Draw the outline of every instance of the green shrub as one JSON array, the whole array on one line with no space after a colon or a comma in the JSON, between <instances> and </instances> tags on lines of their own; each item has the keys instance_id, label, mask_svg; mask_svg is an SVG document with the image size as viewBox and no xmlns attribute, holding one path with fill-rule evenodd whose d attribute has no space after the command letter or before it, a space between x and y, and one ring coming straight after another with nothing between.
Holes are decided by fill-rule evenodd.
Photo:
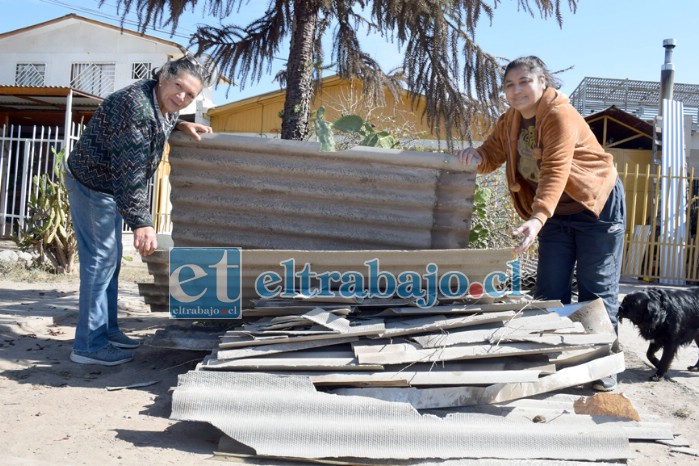
<instances>
[{"instance_id":1,"label":"green shrub","mask_svg":"<svg viewBox=\"0 0 699 466\"><path fill-rule=\"evenodd\" d=\"M492 191L487 187L476 186L474 194L472 212L472 222L469 234L469 247L477 249L483 249L488 247L488 240L491 236L491 231L489 227L487 206L492 197Z\"/></svg>"},{"instance_id":2,"label":"green shrub","mask_svg":"<svg viewBox=\"0 0 699 466\"><path fill-rule=\"evenodd\" d=\"M476 181L476 189L474 193L471 231L469 237L469 247L477 249L492 248L505 248L515 246L515 241L512 237L512 231L522 224L522 220L515 211L509 193L503 168L487 175L478 175ZM528 255L537 250L535 245L529 248Z\"/></svg>"}]
</instances>

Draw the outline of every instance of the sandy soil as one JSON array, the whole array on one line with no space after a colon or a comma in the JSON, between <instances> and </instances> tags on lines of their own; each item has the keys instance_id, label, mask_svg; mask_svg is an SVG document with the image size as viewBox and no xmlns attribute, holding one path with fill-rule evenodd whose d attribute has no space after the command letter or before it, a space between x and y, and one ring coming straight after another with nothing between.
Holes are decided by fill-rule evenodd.
<instances>
[{"instance_id":1,"label":"sandy soil","mask_svg":"<svg viewBox=\"0 0 699 466\"><path fill-rule=\"evenodd\" d=\"M209 424L170 421L171 387L176 386L177 376L192 369L207 354L200 352L167 350L144 346L139 349L133 362L114 368L73 364L69 359L77 312L77 279L29 283L0 277L0 418L0 465L113 464L181 465L203 464L215 448L221 433ZM646 381L652 372L645 360L646 345L630 326L623 325L619 334L626 357L627 370L620 376L619 391L625 393L643 416L659 416L662 422L671 423L678 438L694 449L699 449L699 374L682 370L697 360L697 349L694 345L681 350L670 374L674 380L655 383ZM139 296L134 280L148 279L141 264L132 264L124 270L120 294L120 325L130 336L144 339L169 323L167 316L150 312ZM640 442L631 444L636 456L629 464L639 466L659 464L696 465L699 458L672 451L672 447L652 442ZM157 382L147 387L116 390L110 388L146 382ZM593 395L589 387L574 387L569 393ZM643 285L633 284L624 287L624 292Z\"/></svg>"}]
</instances>

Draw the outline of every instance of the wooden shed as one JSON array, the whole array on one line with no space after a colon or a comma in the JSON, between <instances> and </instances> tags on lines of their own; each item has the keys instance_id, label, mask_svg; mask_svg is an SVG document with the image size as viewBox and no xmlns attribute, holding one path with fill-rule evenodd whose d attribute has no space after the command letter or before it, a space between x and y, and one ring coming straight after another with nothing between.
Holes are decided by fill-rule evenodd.
<instances>
[{"instance_id":1,"label":"wooden shed","mask_svg":"<svg viewBox=\"0 0 699 466\"><path fill-rule=\"evenodd\" d=\"M653 129L652 124L614 106L610 106L607 110L588 115L585 119L605 149L614 155L617 166L621 169L625 164L634 165L639 164L644 168L651 163L653 143Z\"/></svg>"},{"instance_id":2,"label":"wooden shed","mask_svg":"<svg viewBox=\"0 0 699 466\"><path fill-rule=\"evenodd\" d=\"M653 128L651 124L612 105L608 109L586 116L585 118L598 140L608 152L614 156L618 171L622 174L626 192L627 204L627 232L631 232L635 224L643 223L650 210L650 206L643 203L633 202L633 198L645 198L646 183L631 183L623 178L623 172L645 174L652 166Z\"/></svg>"}]
</instances>

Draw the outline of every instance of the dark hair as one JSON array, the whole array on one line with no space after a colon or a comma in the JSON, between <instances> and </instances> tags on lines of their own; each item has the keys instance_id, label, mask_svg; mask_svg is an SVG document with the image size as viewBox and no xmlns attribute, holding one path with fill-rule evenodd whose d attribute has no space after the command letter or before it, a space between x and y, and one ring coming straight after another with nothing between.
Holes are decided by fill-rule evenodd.
<instances>
[{"instance_id":1,"label":"dark hair","mask_svg":"<svg viewBox=\"0 0 699 466\"><path fill-rule=\"evenodd\" d=\"M535 56L527 56L525 57L521 57L509 62L505 69L503 78L507 77L508 72L517 68L526 68L529 72L539 76L544 76L546 87L553 87L554 89L558 89L562 86L560 80L553 76L541 59Z\"/></svg>"},{"instance_id":2,"label":"dark hair","mask_svg":"<svg viewBox=\"0 0 699 466\"><path fill-rule=\"evenodd\" d=\"M211 78L211 74L208 69L197 60L191 53L187 52L183 57L175 60L170 60L157 70L153 70L153 78L156 80L164 80L178 76L184 71L196 78L202 83L202 87L208 86Z\"/></svg>"}]
</instances>

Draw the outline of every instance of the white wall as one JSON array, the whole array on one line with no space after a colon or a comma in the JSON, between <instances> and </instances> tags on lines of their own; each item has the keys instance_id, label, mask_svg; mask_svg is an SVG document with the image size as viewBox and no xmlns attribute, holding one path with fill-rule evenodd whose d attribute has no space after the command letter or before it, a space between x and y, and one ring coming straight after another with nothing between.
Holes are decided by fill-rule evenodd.
<instances>
[{"instance_id":1,"label":"white wall","mask_svg":"<svg viewBox=\"0 0 699 466\"><path fill-rule=\"evenodd\" d=\"M0 39L0 85L15 85L16 63L42 63L46 65L45 85L66 87L70 85L71 66L75 63L115 63L115 91L136 81L131 79L132 63L141 62L151 63L154 68L160 67L170 56L179 57L183 52L175 46L145 37L122 33L118 30L72 18L44 26L35 28ZM197 100L206 109L214 106L211 89L206 89L199 98L181 113L185 114L206 113L197 111ZM199 117L198 121L206 121Z\"/></svg>"}]
</instances>

